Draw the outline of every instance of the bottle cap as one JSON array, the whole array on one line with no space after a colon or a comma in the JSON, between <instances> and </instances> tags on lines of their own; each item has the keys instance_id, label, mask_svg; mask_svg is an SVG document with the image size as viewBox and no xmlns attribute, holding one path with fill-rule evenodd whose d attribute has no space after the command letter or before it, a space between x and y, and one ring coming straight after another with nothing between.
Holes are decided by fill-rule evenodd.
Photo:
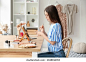
<instances>
[{"instance_id":1,"label":"bottle cap","mask_svg":"<svg viewBox=\"0 0 86 62\"><path fill-rule=\"evenodd\" d=\"M8 40L6 40L5 43L8 43Z\"/></svg>"},{"instance_id":2,"label":"bottle cap","mask_svg":"<svg viewBox=\"0 0 86 62\"><path fill-rule=\"evenodd\" d=\"M10 43L10 41L7 42Z\"/></svg>"}]
</instances>

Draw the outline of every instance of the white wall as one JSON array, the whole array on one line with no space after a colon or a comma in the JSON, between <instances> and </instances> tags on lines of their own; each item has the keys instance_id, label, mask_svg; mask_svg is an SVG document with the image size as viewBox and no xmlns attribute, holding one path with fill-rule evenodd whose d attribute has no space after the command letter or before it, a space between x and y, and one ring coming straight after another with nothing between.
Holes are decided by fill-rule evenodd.
<instances>
[{"instance_id":1,"label":"white wall","mask_svg":"<svg viewBox=\"0 0 86 62\"><path fill-rule=\"evenodd\" d=\"M86 42L86 28L85 30L86 23L85 19L86 21L86 19L85 15L86 17L86 6L85 8L86 4L85 5L86 1L86 0L71 0L71 2L77 5L78 9L78 13L76 15L75 13L74 27L74 35L68 35L68 37L71 37L73 41L73 45L74 44L77 42ZM47 34L50 26L46 19L44 15L44 10L45 8L48 4L49 0L40 0L40 24L41 26L44 22L45 32L46 30ZM59 4L61 4L63 6L70 2L70 0L57 0ZM45 39L42 47L47 47L47 42ZM54 0L53 0L51 1L56 1ZM80 4L81 2L81 6ZM51 4L52 4L52 3L51 2Z\"/></svg>"},{"instance_id":2,"label":"white wall","mask_svg":"<svg viewBox=\"0 0 86 62\"><path fill-rule=\"evenodd\" d=\"M3 23L4 24L8 24L9 29L10 27L11 15L11 0L0 0L1 2L1 6L0 4L1 10L1 20Z\"/></svg>"},{"instance_id":3,"label":"white wall","mask_svg":"<svg viewBox=\"0 0 86 62\"><path fill-rule=\"evenodd\" d=\"M81 13L80 26L80 34L81 42L85 42L86 44L86 0L81 0Z\"/></svg>"}]
</instances>

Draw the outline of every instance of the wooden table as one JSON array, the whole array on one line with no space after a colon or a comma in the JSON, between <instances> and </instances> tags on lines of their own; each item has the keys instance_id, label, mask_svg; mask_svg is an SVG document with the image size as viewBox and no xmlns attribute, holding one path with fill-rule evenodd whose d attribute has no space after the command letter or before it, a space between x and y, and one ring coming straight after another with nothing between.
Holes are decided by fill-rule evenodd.
<instances>
[{"instance_id":1,"label":"wooden table","mask_svg":"<svg viewBox=\"0 0 86 62\"><path fill-rule=\"evenodd\" d=\"M44 37L38 36L38 37L35 35L30 35L30 37L34 37L38 39L30 40L36 42L36 46L37 44L36 48L20 48L19 49L18 44L14 44L14 48L5 48L4 46L5 40L14 40L15 39L15 35L0 35L0 57L17 57L21 58L22 57L32 57L32 52L39 52L41 49L42 44L44 39L42 38ZM28 40L24 40L21 42L26 43L28 42Z\"/></svg>"}]
</instances>

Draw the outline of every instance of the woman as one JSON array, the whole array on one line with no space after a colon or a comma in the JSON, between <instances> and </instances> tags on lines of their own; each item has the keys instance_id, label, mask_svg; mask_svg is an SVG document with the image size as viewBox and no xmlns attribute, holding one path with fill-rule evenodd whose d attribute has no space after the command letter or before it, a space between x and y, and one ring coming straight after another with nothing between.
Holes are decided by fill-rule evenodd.
<instances>
[{"instance_id":1,"label":"woman","mask_svg":"<svg viewBox=\"0 0 86 62\"><path fill-rule=\"evenodd\" d=\"M46 19L47 19L50 24L51 25L49 30L48 35L46 33L44 29L44 28L43 24L40 28L40 31L37 32L38 35L43 36L43 38L47 40L48 42L48 50L49 52L42 53L38 54L38 57L65 57L65 54L63 50L62 42L62 38L63 34L62 31L62 27L60 19L56 8L54 5L49 5L51 6L46 7L44 11Z\"/></svg>"}]
</instances>

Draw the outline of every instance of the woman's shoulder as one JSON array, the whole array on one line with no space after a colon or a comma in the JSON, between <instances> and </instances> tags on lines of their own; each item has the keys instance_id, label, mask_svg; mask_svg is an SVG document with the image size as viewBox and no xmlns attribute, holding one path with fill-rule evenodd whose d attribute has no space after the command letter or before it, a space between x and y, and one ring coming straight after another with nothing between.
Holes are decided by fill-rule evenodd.
<instances>
[{"instance_id":1,"label":"woman's shoulder","mask_svg":"<svg viewBox=\"0 0 86 62\"><path fill-rule=\"evenodd\" d=\"M58 29L61 29L61 25L58 23L54 23L56 24L52 24L49 30L49 32L58 31Z\"/></svg>"},{"instance_id":2,"label":"woman's shoulder","mask_svg":"<svg viewBox=\"0 0 86 62\"><path fill-rule=\"evenodd\" d=\"M58 23L56 23L51 26L54 28L58 28L56 27L62 26Z\"/></svg>"},{"instance_id":3,"label":"woman's shoulder","mask_svg":"<svg viewBox=\"0 0 86 62\"><path fill-rule=\"evenodd\" d=\"M52 30L56 30L62 26L58 23L56 23L52 25L51 28Z\"/></svg>"},{"instance_id":4,"label":"woman's shoulder","mask_svg":"<svg viewBox=\"0 0 86 62\"><path fill-rule=\"evenodd\" d=\"M60 23L56 23L56 25L60 26Z\"/></svg>"}]
</instances>

